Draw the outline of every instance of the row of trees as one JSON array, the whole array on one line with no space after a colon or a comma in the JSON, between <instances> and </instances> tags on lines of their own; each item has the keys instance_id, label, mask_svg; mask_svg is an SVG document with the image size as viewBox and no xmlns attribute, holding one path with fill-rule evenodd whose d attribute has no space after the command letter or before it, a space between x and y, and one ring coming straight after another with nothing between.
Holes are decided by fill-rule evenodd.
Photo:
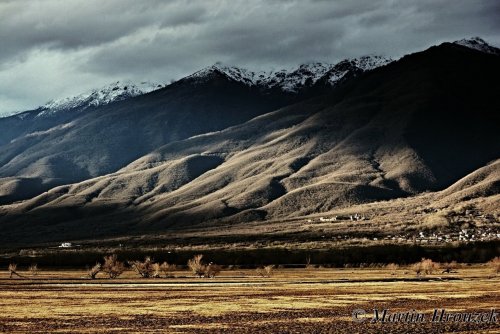
<instances>
[{"instance_id":1,"label":"row of trees","mask_svg":"<svg viewBox=\"0 0 500 334\"><path fill-rule=\"evenodd\" d=\"M417 276L432 274L441 271L441 273L450 273L455 272L461 266L455 261L445 263L441 263L435 262L430 259L422 258L422 260L411 265L410 269L414 271ZM486 264L493 269L496 274L500 273L500 257L495 257ZM387 269L391 271L394 276L399 268L399 265L392 263L386 266Z\"/></svg>"},{"instance_id":2,"label":"row of trees","mask_svg":"<svg viewBox=\"0 0 500 334\"><path fill-rule=\"evenodd\" d=\"M11 278L14 276L21 277L25 277L17 272L17 264L13 263L12 263L8 265L8 270ZM37 264L33 264L28 267L28 273L32 276L37 276L39 272L39 269Z\"/></svg>"},{"instance_id":3,"label":"row of trees","mask_svg":"<svg viewBox=\"0 0 500 334\"><path fill-rule=\"evenodd\" d=\"M142 278L150 278L173 277L173 273L177 268L175 264L170 264L166 262L160 263L154 262L151 257L147 257L142 261L127 261L128 266ZM90 279L95 279L99 273L104 273L113 279L121 275L127 268L124 262L119 261L116 255L114 253L113 255L105 256L102 264L98 263L91 268L89 268L87 274ZM194 275L201 278L202 277L215 278L221 271L221 267L211 262L207 264L203 262L203 255L200 254L195 256L188 261L187 265Z\"/></svg>"},{"instance_id":4,"label":"row of trees","mask_svg":"<svg viewBox=\"0 0 500 334\"><path fill-rule=\"evenodd\" d=\"M102 263L97 263L92 267L87 269L87 276L94 280L100 272L113 279L118 277L129 268L136 272L140 277L149 278L173 277L173 273L178 267L174 264L170 264L166 262L160 263L154 262L150 257L146 257L143 261L127 261L128 266L123 262L118 260L117 254L105 256ZM435 262L430 259L423 258L422 260L410 266L410 269L414 271L418 276L432 274L440 270L444 273L450 273L459 269L459 264L455 261L447 263L441 263ZM207 263L203 262L203 255L199 254L187 261L187 266L196 277L214 278L220 273L222 268L218 265L211 262ZM275 268L274 264L256 268L256 273L263 277L272 277ZM495 273L500 273L500 257L495 257L486 264L492 268ZM27 277L17 272L17 264L12 263L8 267L11 279L13 276L22 277ZM40 270L37 264L33 264L28 267L28 274L34 277L38 275ZM400 267L396 264L392 263L385 266L394 276ZM306 268L311 268L308 264Z\"/></svg>"},{"instance_id":5,"label":"row of trees","mask_svg":"<svg viewBox=\"0 0 500 334\"><path fill-rule=\"evenodd\" d=\"M159 278L164 277L166 278L173 277L173 273L177 268L176 264L171 264L164 262L160 264L153 261L150 257L146 257L144 261L128 261L129 266L139 275L144 278ZM88 270L88 277L94 280L99 272L107 274L111 278L117 278L127 269L123 262L118 261L117 256L115 254L104 257L104 264L98 263L93 267ZM189 269L196 277L203 278L215 278L221 272L222 267L211 262L207 264L203 260L203 255L199 254L188 260L187 265ZM263 277L272 277L275 265L268 265L256 269L257 274Z\"/></svg>"}]
</instances>

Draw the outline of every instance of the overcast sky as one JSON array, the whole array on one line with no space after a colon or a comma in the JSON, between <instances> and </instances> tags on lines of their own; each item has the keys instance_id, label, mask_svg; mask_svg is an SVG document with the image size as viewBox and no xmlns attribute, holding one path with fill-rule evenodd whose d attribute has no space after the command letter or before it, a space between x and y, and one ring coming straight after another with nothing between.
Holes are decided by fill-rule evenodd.
<instances>
[{"instance_id":1,"label":"overcast sky","mask_svg":"<svg viewBox=\"0 0 500 334\"><path fill-rule=\"evenodd\" d=\"M305 62L320 61L333 63L346 58L375 53L394 57L420 50L437 43L479 35L492 45L500 46L500 0L420 0L416 1L392 0L341 1L317 0L209 0L190 1L170 0L0 0L0 115L36 107L51 99L71 96L118 80L151 81L167 83L217 62L254 69L267 69L289 68Z\"/></svg>"}]
</instances>

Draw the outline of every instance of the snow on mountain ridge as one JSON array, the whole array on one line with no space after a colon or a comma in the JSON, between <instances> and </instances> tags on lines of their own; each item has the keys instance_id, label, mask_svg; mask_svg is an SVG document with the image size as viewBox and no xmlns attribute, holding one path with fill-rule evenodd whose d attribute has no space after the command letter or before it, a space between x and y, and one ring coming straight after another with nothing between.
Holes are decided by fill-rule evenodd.
<instances>
[{"instance_id":1,"label":"snow on mountain ridge","mask_svg":"<svg viewBox=\"0 0 500 334\"><path fill-rule=\"evenodd\" d=\"M219 73L224 75L228 77L233 80L237 81L242 82L250 86L253 85L257 85L261 79L266 77L269 75L264 72L254 72L246 69L240 68L233 66L228 66L217 63L213 65L202 69L188 76L183 79L190 79L194 80L199 83L207 81L211 79L215 73Z\"/></svg>"},{"instance_id":2,"label":"snow on mountain ridge","mask_svg":"<svg viewBox=\"0 0 500 334\"><path fill-rule=\"evenodd\" d=\"M485 41L479 37L471 37L473 38L458 40L453 43L459 45L463 46L483 52L493 54L500 55L500 49L492 46L490 45Z\"/></svg>"},{"instance_id":3,"label":"snow on mountain ridge","mask_svg":"<svg viewBox=\"0 0 500 334\"><path fill-rule=\"evenodd\" d=\"M228 66L217 63L211 66L205 68L185 78L198 83L209 81L216 73L221 74L235 81L241 82L248 86L256 86L273 89L277 88L287 92L297 93L303 87L313 85L321 79L327 76L326 81L332 86L341 79L351 70L356 70L367 71L392 62L392 59L377 55L370 55L357 58L344 60L336 64L332 64L316 62L303 64L296 69L291 70L267 71L262 71L256 72L249 70L232 66Z\"/></svg>"},{"instance_id":4,"label":"snow on mountain ridge","mask_svg":"<svg viewBox=\"0 0 500 334\"><path fill-rule=\"evenodd\" d=\"M354 62L356 66L364 71L366 71L374 69L388 64L393 61L391 58L387 58L383 56L379 55L366 55L368 56L364 56L357 58L353 59Z\"/></svg>"},{"instance_id":5,"label":"snow on mountain ridge","mask_svg":"<svg viewBox=\"0 0 500 334\"><path fill-rule=\"evenodd\" d=\"M50 101L41 107L42 111L36 117L50 115L62 110L78 108L83 109L108 104L112 102L124 100L128 98L144 94L163 87L164 85L147 82L142 82L138 84L135 84L130 81L118 81L98 89L93 89L85 93L76 96Z\"/></svg>"},{"instance_id":6,"label":"snow on mountain ridge","mask_svg":"<svg viewBox=\"0 0 500 334\"><path fill-rule=\"evenodd\" d=\"M303 64L294 70L262 71L257 72L233 66L227 66L217 63L193 74L183 79L190 79L200 82L208 81L217 73L224 75L232 80L241 82L248 86L256 86L268 89L279 89L286 92L297 93L302 87L311 86L323 78L329 85L334 85L350 71L360 70L364 71L388 64L392 59L376 55L371 55L358 58L344 60L336 64L332 64L316 62ZM135 84L130 81L118 81L98 89L93 89L85 93L75 96L51 101L40 107L40 111L36 117L48 116L64 110L75 109L85 110L90 107L94 107L108 104L112 102L124 100L128 98L144 94L163 87L164 85L147 82Z\"/></svg>"}]
</instances>

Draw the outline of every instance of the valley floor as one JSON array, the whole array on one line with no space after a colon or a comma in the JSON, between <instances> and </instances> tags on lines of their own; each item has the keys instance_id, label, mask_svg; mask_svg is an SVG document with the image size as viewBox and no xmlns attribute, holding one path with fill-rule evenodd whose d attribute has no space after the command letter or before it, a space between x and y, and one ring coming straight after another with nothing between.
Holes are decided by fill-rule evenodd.
<instances>
[{"instance_id":1,"label":"valley floor","mask_svg":"<svg viewBox=\"0 0 500 334\"><path fill-rule=\"evenodd\" d=\"M186 271L176 271L173 279L138 279L133 272L127 272L117 280L104 279L86 280L84 271L43 271L35 278L9 278L6 272L0 274L0 332L35 333L159 333L428 333L500 333L500 321L480 323L448 322L431 323L434 309L445 309L448 313L467 312L488 312L500 306L500 276L495 276L489 267L475 265L458 269L458 273L429 275L418 278L409 268L399 268L394 275L387 269L278 269L271 278L259 277L254 270L225 270L215 279L195 279ZM370 323L374 309L395 312L422 312L426 321L419 323ZM353 321L352 313L357 309L366 310L366 316L360 315L361 322Z\"/></svg>"}]
</instances>

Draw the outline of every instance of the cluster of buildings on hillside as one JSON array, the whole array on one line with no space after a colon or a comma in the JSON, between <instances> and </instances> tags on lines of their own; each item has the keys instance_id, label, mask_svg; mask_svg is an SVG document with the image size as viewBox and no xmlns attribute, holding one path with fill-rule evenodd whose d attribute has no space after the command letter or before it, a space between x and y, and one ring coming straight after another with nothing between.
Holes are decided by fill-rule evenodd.
<instances>
[{"instance_id":1,"label":"cluster of buildings on hillside","mask_svg":"<svg viewBox=\"0 0 500 334\"><path fill-rule=\"evenodd\" d=\"M500 229L496 228L485 227L481 228L462 229L458 231L448 232L439 232L427 233L422 231L412 235L412 234L389 235L381 239L398 243L436 244L459 242L470 242L485 241L500 240Z\"/></svg>"},{"instance_id":2,"label":"cluster of buildings on hillside","mask_svg":"<svg viewBox=\"0 0 500 334\"><path fill-rule=\"evenodd\" d=\"M357 213L353 215L337 215L330 217L319 217L319 222L323 222L344 221L358 221L367 220L369 219L365 216ZM310 223L314 222L311 218L307 221Z\"/></svg>"},{"instance_id":3,"label":"cluster of buildings on hillside","mask_svg":"<svg viewBox=\"0 0 500 334\"><path fill-rule=\"evenodd\" d=\"M479 210L473 209L469 209L459 213L454 213L448 217L451 226L440 231L427 230L414 232L409 232L391 235L387 235L368 238L360 238L359 236L345 235L331 236L333 240L343 241L356 239L378 241L383 241L395 243L430 244L438 244L462 242L462 243L500 240L500 225L498 219L494 215L488 214L482 214ZM306 223L318 223L348 221L357 221L370 220L366 216L357 213L350 215L339 215L327 217L320 217L316 219L308 219ZM427 210L422 212L426 214L436 212L435 208Z\"/></svg>"}]
</instances>

